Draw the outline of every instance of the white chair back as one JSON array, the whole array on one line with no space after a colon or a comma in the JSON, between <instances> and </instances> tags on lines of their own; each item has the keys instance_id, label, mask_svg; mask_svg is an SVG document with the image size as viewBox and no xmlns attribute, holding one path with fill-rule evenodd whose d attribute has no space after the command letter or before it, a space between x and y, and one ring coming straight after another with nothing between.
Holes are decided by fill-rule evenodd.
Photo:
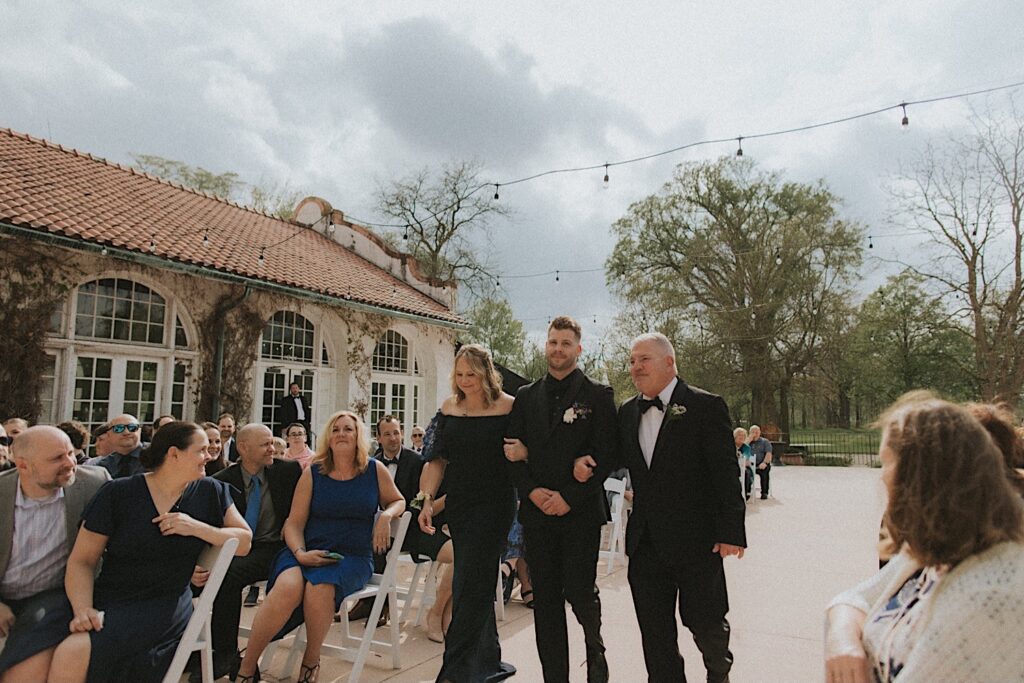
<instances>
[{"instance_id":1,"label":"white chair back","mask_svg":"<svg viewBox=\"0 0 1024 683\"><path fill-rule=\"evenodd\" d=\"M209 546L201 553L197 564L209 570L208 580L194 605L193 614L188 623L173 657L172 662L163 679L163 683L177 683L181 677L192 651L200 651L200 657L203 683L213 683L212 643L210 621L214 601L239 543L238 539L230 538L221 546Z\"/></svg>"},{"instance_id":2,"label":"white chair back","mask_svg":"<svg viewBox=\"0 0 1024 683\"><path fill-rule=\"evenodd\" d=\"M624 539L625 493L626 483L625 479L607 478L604 483L605 491L611 493L610 509L611 521L605 525L610 527L608 549L599 551L599 556L607 560L606 569L606 574L610 574L614 569L617 558L623 553Z\"/></svg>"}]
</instances>

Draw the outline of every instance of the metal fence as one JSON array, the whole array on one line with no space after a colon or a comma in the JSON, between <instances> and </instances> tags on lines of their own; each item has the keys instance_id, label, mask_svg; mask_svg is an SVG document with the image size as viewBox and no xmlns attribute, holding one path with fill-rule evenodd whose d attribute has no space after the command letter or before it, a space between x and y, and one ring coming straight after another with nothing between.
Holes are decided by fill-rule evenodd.
<instances>
[{"instance_id":1,"label":"metal fence","mask_svg":"<svg viewBox=\"0 0 1024 683\"><path fill-rule=\"evenodd\" d=\"M806 465L817 465L848 466L852 465L880 467L878 456L880 433L875 430L850 430L828 429L826 430L801 430L790 433L788 441L780 444L783 453L801 455Z\"/></svg>"}]
</instances>

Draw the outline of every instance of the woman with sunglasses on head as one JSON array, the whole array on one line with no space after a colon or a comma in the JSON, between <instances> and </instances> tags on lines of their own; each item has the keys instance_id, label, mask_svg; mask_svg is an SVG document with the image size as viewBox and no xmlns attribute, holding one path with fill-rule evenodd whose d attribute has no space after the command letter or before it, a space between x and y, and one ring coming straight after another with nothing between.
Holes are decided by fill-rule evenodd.
<instances>
[{"instance_id":1,"label":"woman with sunglasses on head","mask_svg":"<svg viewBox=\"0 0 1024 683\"><path fill-rule=\"evenodd\" d=\"M287 447L283 456L286 459L293 460L299 463L303 470L308 468L315 453L306 443L307 433L305 426L301 423L295 422L288 425L285 431L285 436Z\"/></svg>"},{"instance_id":2,"label":"woman with sunglasses on head","mask_svg":"<svg viewBox=\"0 0 1024 683\"><path fill-rule=\"evenodd\" d=\"M160 428L141 459L150 472L109 482L100 489L84 511L82 527L67 563L65 586L69 602L64 613L40 628L40 638L51 639L56 646L50 666L50 681L99 683L127 681L148 683L162 680L192 612L192 592L189 585L198 557L207 545L221 546L231 537L239 540L236 556L248 554L252 533L233 504L228 484L204 476L208 443L205 431L193 422L173 422Z\"/></svg>"}]
</instances>

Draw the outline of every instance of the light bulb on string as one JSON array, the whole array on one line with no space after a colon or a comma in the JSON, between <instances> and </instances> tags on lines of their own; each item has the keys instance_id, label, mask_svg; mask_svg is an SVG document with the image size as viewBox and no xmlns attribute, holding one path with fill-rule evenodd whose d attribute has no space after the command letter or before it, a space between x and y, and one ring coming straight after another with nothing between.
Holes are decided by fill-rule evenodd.
<instances>
[{"instance_id":1,"label":"light bulb on string","mask_svg":"<svg viewBox=\"0 0 1024 683\"><path fill-rule=\"evenodd\" d=\"M741 136L737 138L738 146L738 148L736 154L737 157L741 157L744 155L742 145L742 141L743 137Z\"/></svg>"},{"instance_id":2,"label":"light bulb on string","mask_svg":"<svg viewBox=\"0 0 1024 683\"><path fill-rule=\"evenodd\" d=\"M750 317L751 320L756 320L757 316L756 312L751 312Z\"/></svg>"},{"instance_id":3,"label":"light bulb on string","mask_svg":"<svg viewBox=\"0 0 1024 683\"><path fill-rule=\"evenodd\" d=\"M604 166L605 171L603 179L603 188L608 190L609 184L609 176L608 172L609 164L606 163Z\"/></svg>"},{"instance_id":4,"label":"light bulb on string","mask_svg":"<svg viewBox=\"0 0 1024 683\"><path fill-rule=\"evenodd\" d=\"M555 273L555 281L557 282L561 281L560 280L559 270L556 270Z\"/></svg>"},{"instance_id":5,"label":"light bulb on string","mask_svg":"<svg viewBox=\"0 0 1024 683\"><path fill-rule=\"evenodd\" d=\"M154 254L156 249L155 236L152 236L149 245L149 251Z\"/></svg>"},{"instance_id":6,"label":"light bulb on string","mask_svg":"<svg viewBox=\"0 0 1024 683\"><path fill-rule=\"evenodd\" d=\"M974 223L972 234L973 237L977 237L978 233L978 227L977 223Z\"/></svg>"},{"instance_id":7,"label":"light bulb on string","mask_svg":"<svg viewBox=\"0 0 1024 683\"><path fill-rule=\"evenodd\" d=\"M207 249L210 245L209 235L209 231L208 230L204 232L203 243L203 247Z\"/></svg>"},{"instance_id":8,"label":"light bulb on string","mask_svg":"<svg viewBox=\"0 0 1024 683\"><path fill-rule=\"evenodd\" d=\"M869 235L868 238L869 242L868 247L869 249L873 249L873 245L872 236Z\"/></svg>"},{"instance_id":9,"label":"light bulb on string","mask_svg":"<svg viewBox=\"0 0 1024 683\"><path fill-rule=\"evenodd\" d=\"M408 223L405 227L405 230L403 238L406 242L409 240L410 225Z\"/></svg>"},{"instance_id":10,"label":"light bulb on string","mask_svg":"<svg viewBox=\"0 0 1024 683\"><path fill-rule=\"evenodd\" d=\"M326 228L326 232L330 235L334 235L336 228L334 223L332 222L328 222Z\"/></svg>"},{"instance_id":11,"label":"light bulb on string","mask_svg":"<svg viewBox=\"0 0 1024 683\"><path fill-rule=\"evenodd\" d=\"M905 102L900 104L903 112L903 116L901 122L901 126L905 131L909 126L909 119L907 113L906 104Z\"/></svg>"},{"instance_id":12,"label":"light bulb on string","mask_svg":"<svg viewBox=\"0 0 1024 683\"><path fill-rule=\"evenodd\" d=\"M775 255L775 262L777 266L781 266L783 262L781 255L781 250L778 248L776 248Z\"/></svg>"},{"instance_id":13,"label":"light bulb on string","mask_svg":"<svg viewBox=\"0 0 1024 683\"><path fill-rule=\"evenodd\" d=\"M499 200L499 192L500 184L495 183L494 188L495 186L495 192L493 196L494 201L495 200Z\"/></svg>"},{"instance_id":14,"label":"light bulb on string","mask_svg":"<svg viewBox=\"0 0 1024 683\"><path fill-rule=\"evenodd\" d=\"M502 288L501 287L500 277L499 277L495 280L495 285L496 289Z\"/></svg>"},{"instance_id":15,"label":"light bulb on string","mask_svg":"<svg viewBox=\"0 0 1024 683\"><path fill-rule=\"evenodd\" d=\"M108 249L105 245L101 248L101 252L100 252L102 256L107 256L109 252L108 253Z\"/></svg>"},{"instance_id":16,"label":"light bulb on string","mask_svg":"<svg viewBox=\"0 0 1024 683\"><path fill-rule=\"evenodd\" d=\"M265 247L261 247L258 262L259 267L263 267L265 263Z\"/></svg>"}]
</instances>

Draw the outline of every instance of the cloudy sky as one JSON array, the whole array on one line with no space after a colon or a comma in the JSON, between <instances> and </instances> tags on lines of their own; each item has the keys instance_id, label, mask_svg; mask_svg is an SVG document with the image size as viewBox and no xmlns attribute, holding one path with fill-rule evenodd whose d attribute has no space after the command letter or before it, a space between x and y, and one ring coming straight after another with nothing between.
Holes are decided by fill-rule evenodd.
<instances>
[{"instance_id":1,"label":"cloudy sky","mask_svg":"<svg viewBox=\"0 0 1024 683\"><path fill-rule=\"evenodd\" d=\"M1024 4L1016 0L793 1L647 2L368 2L165 2L0 0L0 125L128 164L132 153L157 154L221 172L233 170L252 183L281 184L323 197L355 219L378 221L373 193L380 182L452 160L475 159L483 164L485 180L498 182L554 168L611 162L711 138L729 138L822 121L911 100L1024 81ZM495 226L489 248L517 315L536 331L553 315L567 311L602 330L615 311L601 272L514 279L511 275L600 268L613 245L608 226L636 200L659 189L677 163L734 153L734 142L611 169L611 187L602 189L602 171L551 177L502 189L501 197L515 216ZM985 98L911 107L911 129L901 132L897 112L804 134L744 142L746 155L801 182L823 179L844 201L845 216L866 224L874 239L872 254L890 258L912 249L917 237L899 237L886 206L885 184L926 140L937 140L964 127L971 106L986 106ZM864 267L865 289L876 284L893 268L875 260Z\"/></svg>"}]
</instances>

